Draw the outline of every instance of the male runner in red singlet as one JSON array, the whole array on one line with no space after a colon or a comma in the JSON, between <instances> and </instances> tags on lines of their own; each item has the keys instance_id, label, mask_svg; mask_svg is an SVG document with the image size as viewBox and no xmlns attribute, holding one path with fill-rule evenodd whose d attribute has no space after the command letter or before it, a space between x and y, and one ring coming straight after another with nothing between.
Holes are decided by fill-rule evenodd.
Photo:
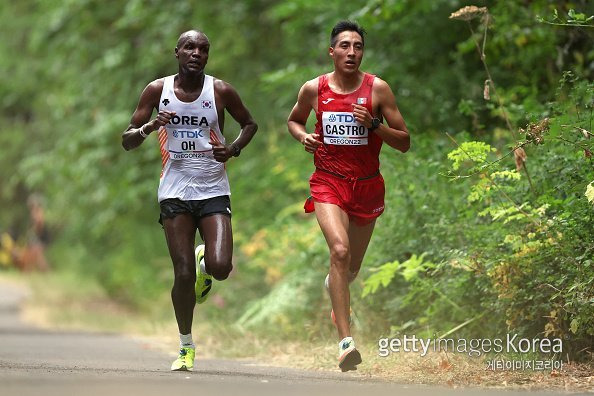
<instances>
[{"instance_id":1,"label":"male runner in red singlet","mask_svg":"<svg viewBox=\"0 0 594 396\"><path fill-rule=\"evenodd\" d=\"M180 337L180 353L170 370L193 370L195 349L191 331L195 304L204 302L211 287L212 278L223 280L227 278L232 268L232 255L233 245L231 221L230 191L224 163L232 157L237 157L256 132L257 126L234 88L227 83L204 73L208 58L210 42L204 33L193 30L180 34L175 51L179 73L152 81L143 91L129 126L122 136L122 145L127 151L140 146L151 133L158 130L163 165L158 192L158 196L161 212L160 216L174 269L174 282L171 294ZM225 109L241 127L238 138L228 146L223 135ZM194 249L196 230L201 234L205 244ZM157 110L157 117L151 120L152 111Z\"/></svg>"},{"instance_id":2,"label":"male runner in red singlet","mask_svg":"<svg viewBox=\"0 0 594 396\"><path fill-rule=\"evenodd\" d=\"M332 302L332 315L339 334L339 366L342 371L354 370L362 360L351 336L349 320L350 312L350 299L349 284L357 275L374 228L376 218L384 211L384 182L379 170L379 154L383 142L404 153L410 148L410 138L404 121L398 109L391 89L386 82L359 69L364 51L364 30L355 23L348 21L341 21L332 29L329 52L334 64L334 71L306 82L300 90L297 101L288 119L288 128L293 137L303 144L307 152L314 154L315 171L310 179L311 196L304 206L307 212L315 211L317 219L328 245L330 254L330 267L326 282ZM315 113L317 121L314 134L306 132L306 123L312 109Z\"/></svg>"}]
</instances>

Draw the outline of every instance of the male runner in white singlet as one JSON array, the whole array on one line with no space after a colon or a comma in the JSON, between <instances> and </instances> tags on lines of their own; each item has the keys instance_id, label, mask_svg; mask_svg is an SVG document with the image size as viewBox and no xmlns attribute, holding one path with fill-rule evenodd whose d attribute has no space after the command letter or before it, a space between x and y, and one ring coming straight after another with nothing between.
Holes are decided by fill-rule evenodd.
<instances>
[{"instance_id":1,"label":"male runner in white singlet","mask_svg":"<svg viewBox=\"0 0 594 396\"><path fill-rule=\"evenodd\" d=\"M241 151L250 141L256 132L257 126L235 89L227 83L204 73L208 58L210 44L206 34L192 30L180 35L175 51L178 62L178 74L158 79L148 84L142 94L129 126L122 136L122 145L127 151L140 146L151 132L158 131L163 166L158 192L161 213L160 217L174 269L174 282L171 295L180 336L180 353L170 370L193 370L195 347L191 333L194 305L205 301L213 279L222 280L227 278L232 268L233 243L231 221L230 191L224 163L232 157L238 157ZM241 130L237 139L228 145L223 134L225 109L239 123ZM200 232L205 244L194 249L196 230ZM156 118L150 120L154 109L158 111Z\"/></svg>"}]
</instances>

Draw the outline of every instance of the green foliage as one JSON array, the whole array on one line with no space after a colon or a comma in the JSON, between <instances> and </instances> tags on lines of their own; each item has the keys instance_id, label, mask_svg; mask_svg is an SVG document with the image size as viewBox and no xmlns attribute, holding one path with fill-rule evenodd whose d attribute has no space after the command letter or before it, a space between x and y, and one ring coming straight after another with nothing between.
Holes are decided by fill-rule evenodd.
<instances>
[{"instance_id":1,"label":"green foliage","mask_svg":"<svg viewBox=\"0 0 594 396\"><path fill-rule=\"evenodd\" d=\"M388 286L396 274L400 274L404 280L404 281L409 282L419 274L419 272L423 272L435 267L432 263L423 261L425 254L424 252L420 257L414 254L407 260L402 263L395 261L387 263L377 268L372 269L374 273L365 280L362 297L365 297L369 294L374 294L381 285L384 288Z\"/></svg>"},{"instance_id":2,"label":"green foliage","mask_svg":"<svg viewBox=\"0 0 594 396\"><path fill-rule=\"evenodd\" d=\"M494 189L502 189L506 188L505 183L519 180L521 176L520 173L515 170L503 170L499 171L495 171L490 174L483 175L471 188L471 191L467 198L469 203L491 199L493 194Z\"/></svg>"},{"instance_id":3,"label":"green foliage","mask_svg":"<svg viewBox=\"0 0 594 396\"><path fill-rule=\"evenodd\" d=\"M464 142L459 148L448 153L448 158L453 162L452 165L453 170L458 170L465 161L470 161L476 164L484 165L486 161L487 157L490 152L495 152L496 150L486 143L473 141L471 142ZM473 165L470 170L477 170Z\"/></svg>"},{"instance_id":4,"label":"green foliage","mask_svg":"<svg viewBox=\"0 0 594 396\"><path fill-rule=\"evenodd\" d=\"M545 18L538 16L537 18L539 22L547 23L553 25L565 26L582 27L594 27L594 15L587 16L587 15L583 13L577 12L572 8L570 8L567 14L567 17L563 18L559 17L559 11L555 8L553 11L552 16L550 20L546 20Z\"/></svg>"},{"instance_id":5,"label":"green foliage","mask_svg":"<svg viewBox=\"0 0 594 396\"><path fill-rule=\"evenodd\" d=\"M565 340L564 351L575 357L590 347L594 331L592 327L594 271L592 267L594 239L590 231L594 225L591 206L585 193L594 174L591 159L584 151L593 149L589 134L579 133L579 125L587 126L591 121L584 118L593 105L590 94L593 83L575 80L568 85L566 76L561 79L562 88L557 97L569 98L552 104L550 115L559 115L546 123L535 123L525 129L526 135L532 134L533 138L516 144L532 143L535 148L528 157L535 191L527 187L525 177L515 170L508 169L505 160L507 153L494 160L487 157L493 151L490 145L483 142L463 142L447 156L451 163L451 173L465 171L469 176L453 179L470 187L467 200L472 206L471 210L459 213L457 219L450 219L449 229L456 229L458 241L446 238L435 241L442 247L430 253L431 260L439 263L434 271L415 273L416 277L398 278L394 276L400 267L397 260L381 266L367 278L364 294L376 293L380 286L397 294L388 315L401 318L390 327L392 332L416 330L431 335L465 323L458 332L468 337L514 331L531 338L543 334L547 337L559 337ZM484 314L486 309L490 319L483 317L484 327L470 320ZM450 312L440 323L441 312ZM440 286L447 282L449 287L444 289Z\"/></svg>"},{"instance_id":6,"label":"green foliage","mask_svg":"<svg viewBox=\"0 0 594 396\"><path fill-rule=\"evenodd\" d=\"M48 254L56 269L83 273L100 283L110 296L149 313L157 303L168 305L172 271L162 231L156 221L158 209L155 194L160 168L158 144L152 136L136 151L125 153L119 140L143 88L153 79L177 72L173 49L180 32L193 28L204 29L212 43L207 72L234 84L261 127L240 158L228 163L232 191L236 270L228 281L215 285L212 303L201 311L211 320L230 323L263 335L325 337L334 331L328 319L329 303L322 286L328 263L327 247L314 219L301 213L313 167L310 156L288 135L284 123L302 83L332 68L327 53L331 26L344 17L357 20L368 30L363 69L375 73L391 86L412 135L412 148L405 156L385 147L381 155L382 173L386 181L386 213L379 219L360 274L366 282L353 284L352 303L361 325L357 331L370 337L404 330L430 336L459 327L457 336L500 336L503 332L564 337L572 358L592 350L594 331L593 261L594 189L592 122L594 57L590 28L591 0L487 2L492 19L488 26L485 53L500 102L483 100L485 70L476 53L474 39L484 40L485 26L448 20L448 15L467 3L456 0L367 0L363 2L272 1L268 0L175 2L167 5L151 1L103 2L96 0L41 1L6 2L0 9L0 42L1 192L0 230L22 237L29 221L25 202L30 193L41 193L54 239ZM511 163L513 147L526 149L528 174ZM561 26L538 22L538 15L556 15ZM233 139L238 126L228 120L226 135ZM516 126L525 126L515 140Z\"/></svg>"}]
</instances>

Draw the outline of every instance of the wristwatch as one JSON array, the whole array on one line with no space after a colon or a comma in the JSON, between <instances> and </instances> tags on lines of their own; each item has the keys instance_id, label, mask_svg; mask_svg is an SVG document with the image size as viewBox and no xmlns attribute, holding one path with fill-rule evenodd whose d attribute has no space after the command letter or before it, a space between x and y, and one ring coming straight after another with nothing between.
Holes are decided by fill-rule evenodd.
<instances>
[{"instance_id":1,"label":"wristwatch","mask_svg":"<svg viewBox=\"0 0 594 396\"><path fill-rule=\"evenodd\" d=\"M238 157L240 155L241 151L241 150L238 145L232 144L231 143L232 155L234 157Z\"/></svg>"},{"instance_id":2,"label":"wristwatch","mask_svg":"<svg viewBox=\"0 0 594 396\"><path fill-rule=\"evenodd\" d=\"M370 131L372 131L376 129L380 126L381 122L381 121L379 118L375 117L373 119L372 117L371 127L367 129Z\"/></svg>"}]
</instances>

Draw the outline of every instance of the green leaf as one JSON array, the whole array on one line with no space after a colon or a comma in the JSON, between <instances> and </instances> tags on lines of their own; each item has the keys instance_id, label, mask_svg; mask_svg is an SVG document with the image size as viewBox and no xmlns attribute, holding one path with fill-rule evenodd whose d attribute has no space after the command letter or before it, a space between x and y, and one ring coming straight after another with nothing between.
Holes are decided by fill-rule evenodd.
<instances>
[{"instance_id":1,"label":"green leaf","mask_svg":"<svg viewBox=\"0 0 594 396\"><path fill-rule=\"evenodd\" d=\"M488 154L497 150L486 143L477 141L463 142L458 148L450 152L447 157L452 161L452 168L457 171L465 162L470 161L473 163L472 169L482 165L486 162Z\"/></svg>"},{"instance_id":2,"label":"green leaf","mask_svg":"<svg viewBox=\"0 0 594 396\"><path fill-rule=\"evenodd\" d=\"M402 263L396 260L395 261L386 263L376 269L374 273L365 280L362 295L362 297L376 293L380 287L386 288L397 274L399 274L408 282L412 281L419 273L436 266L432 262L423 262L426 252L418 256L414 254L407 260Z\"/></svg>"}]
</instances>

